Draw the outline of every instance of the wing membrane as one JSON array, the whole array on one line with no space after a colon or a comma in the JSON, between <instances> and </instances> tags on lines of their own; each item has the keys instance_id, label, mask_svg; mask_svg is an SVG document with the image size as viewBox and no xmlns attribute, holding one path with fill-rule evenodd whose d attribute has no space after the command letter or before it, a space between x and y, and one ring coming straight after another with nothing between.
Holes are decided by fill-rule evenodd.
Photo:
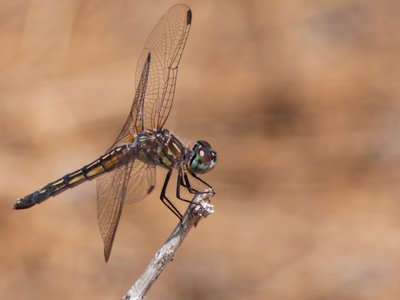
<instances>
[{"instance_id":1,"label":"wing membrane","mask_svg":"<svg viewBox=\"0 0 400 300\"><path fill-rule=\"evenodd\" d=\"M133 157L131 160L127 160L123 162L111 172L104 174L97 179L97 207L98 223L100 231L104 244L104 252L105 260L108 261L119 221L122 210L122 207L127 193L127 189L130 178L130 175L135 161Z\"/></svg>"},{"instance_id":2,"label":"wing membrane","mask_svg":"<svg viewBox=\"0 0 400 300\"><path fill-rule=\"evenodd\" d=\"M136 133L142 130L142 126L138 126L140 127L133 126L139 118L141 125L142 125L143 106L145 97L147 91L147 87L150 69L151 59L150 53L148 53L144 64L141 70L140 78L139 78L136 90L134 99L132 104L131 109L122 129L121 130L116 140L113 144L108 150L108 151L117 146L123 144L132 142Z\"/></svg>"},{"instance_id":3,"label":"wing membrane","mask_svg":"<svg viewBox=\"0 0 400 300\"><path fill-rule=\"evenodd\" d=\"M134 169L132 172L132 176L134 179L129 182L127 192L126 199L125 203L129 203L129 204L138 202L143 199L149 194L151 193L155 186L155 166L145 163L139 160L135 161Z\"/></svg>"},{"instance_id":4,"label":"wing membrane","mask_svg":"<svg viewBox=\"0 0 400 300\"><path fill-rule=\"evenodd\" d=\"M155 166L147 164L135 158L137 150L132 150L132 153L113 170L100 176L97 181L97 201L98 223L100 231L104 244L104 252L105 260L108 261L122 210L123 203L134 203L139 201L152 192L155 185Z\"/></svg>"},{"instance_id":5,"label":"wing membrane","mask_svg":"<svg viewBox=\"0 0 400 300\"><path fill-rule=\"evenodd\" d=\"M146 129L155 129L163 126L170 112L174 96L177 76L179 63L188 37L192 18L191 9L186 5L180 4L172 7L159 21L153 29L146 41L145 46L139 58L136 71L136 81L140 83L141 71L146 62L146 58L149 52L152 58L152 66L150 70L146 94L144 100L144 109L143 113L136 121L136 128L142 122L141 117L144 117L144 125Z\"/></svg>"}]
</instances>

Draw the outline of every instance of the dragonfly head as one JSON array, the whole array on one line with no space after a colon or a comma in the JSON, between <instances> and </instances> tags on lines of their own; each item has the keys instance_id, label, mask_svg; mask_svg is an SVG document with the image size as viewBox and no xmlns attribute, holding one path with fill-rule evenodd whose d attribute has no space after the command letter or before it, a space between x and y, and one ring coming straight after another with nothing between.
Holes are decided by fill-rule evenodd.
<instances>
[{"instance_id":1,"label":"dragonfly head","mask_svg":"<svg viewBox=\"0 0 400 300\"><path fill-rule=\"evenodd\" d=\"M195 173L205 173L213 169L216 164L217 157L216 152L212 150L211 145L205 141L201 140L196 142L191 153L189 163L189 169Z\"/></svg>"}]
</instances>

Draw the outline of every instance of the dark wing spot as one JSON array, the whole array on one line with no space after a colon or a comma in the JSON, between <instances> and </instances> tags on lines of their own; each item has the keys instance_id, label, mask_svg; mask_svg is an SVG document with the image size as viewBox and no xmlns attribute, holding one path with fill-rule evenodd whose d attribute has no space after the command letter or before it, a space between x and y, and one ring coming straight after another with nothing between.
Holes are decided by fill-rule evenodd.
<instances>
[{"instance_id":1,"label":"dark wing spot","mask_svg":"<svg viewBox=\"0 0 400 300\"><path fill-rule=\"evenodd\" d=\"M187 11L187 25L190 25L192 21L192 13L190 9Z\"/></svg>"},{"instance_id":2,"label":"dark wing spot","mask_svg":"<svg viewBox=\"0 0 400 300\"><path fill-rule=\"evenodd\" d=\"M153 185L152 184L149 188L147 193L149 194L154 190L155 186Z\"/></svg>"}]
</instances>

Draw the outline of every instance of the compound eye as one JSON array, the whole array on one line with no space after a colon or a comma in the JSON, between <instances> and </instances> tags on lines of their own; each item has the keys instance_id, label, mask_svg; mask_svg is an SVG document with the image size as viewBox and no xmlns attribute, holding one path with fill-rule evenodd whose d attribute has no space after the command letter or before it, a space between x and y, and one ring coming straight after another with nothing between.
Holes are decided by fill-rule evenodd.
<instances>
[{"instance_id":1,"label":"compound eye","mask_svg":"<svg viewBox=\"0 0 400 300\"><path fill-rule=\"evenodd\" d=\"M210 144L204 141L198 141L193 148L192 155L189 164L190 169L194 172L197 173L204 173L210 170L215 166L216 158L216 154L215 152L211 150L211 148Z\"/></svg>"},{"instance_id":2,"label":"compound eye","mask_svg":"<svg viewBox=\"0 0 400 300\"><path fill-rule=\"evenodd\" d=\"M202 164L203 163L207 163L211 162L211 153L209 149L203 147L199 149L199 155L201 159Z\"/></svg>"}]
</instances>

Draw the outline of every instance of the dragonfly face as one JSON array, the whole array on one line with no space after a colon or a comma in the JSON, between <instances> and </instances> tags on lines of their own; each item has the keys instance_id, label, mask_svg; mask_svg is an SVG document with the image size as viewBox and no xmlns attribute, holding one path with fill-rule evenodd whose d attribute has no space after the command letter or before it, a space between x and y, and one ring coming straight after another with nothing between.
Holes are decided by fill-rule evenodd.
<instances>
[{"instance_id":1,"label":"dragonfly face","mask_svg":"<svg viewBox=\"0 0 400 300\"><path fill-rule=\"evenodd\" d=\"M168 170L164 183L161 190L160 199L179 219L182 215L167 195L167 187L173 170L177 170L177 177L176 198L187 202L191 201L180 196L182 187L192 194L207 193L214 193L212 187L196 175L205 173L213 169L216 163L216 153L206 141L198 141L191 150L187 149L178 138L168 131L164 126L173 104L179 63L188 37L192 19L192 14L190 8L183 4L174 6L161 18L148 37L144 48L139 58L136 70L136 90L131 109L123 127L115 141L106 153L93 162L50 183L30 194L17 200L14 209L23 209L31 207L80 184L88 180L97 179L97 213L99 229L104 242L104 254L106 262L109 258L124 202L136 202L146 197L155 187L155 167L160 166ZM203 186L199 188L193 187L190 182L193 178Z\"/></svg>"},{"instance_id":2,"label":"dragonfly face","mask_svg":"<svg viewBox=\"0 0 400 300\"><path fill-rule=\"evenodd\" d=\"M194 145L190 159L189 164L190 170L196 173L202 174L207 172L214 168L216 164L217 157L216 152L212 150L211 146L208 142L200 140Z\"/></svg>"}]
</instances>

